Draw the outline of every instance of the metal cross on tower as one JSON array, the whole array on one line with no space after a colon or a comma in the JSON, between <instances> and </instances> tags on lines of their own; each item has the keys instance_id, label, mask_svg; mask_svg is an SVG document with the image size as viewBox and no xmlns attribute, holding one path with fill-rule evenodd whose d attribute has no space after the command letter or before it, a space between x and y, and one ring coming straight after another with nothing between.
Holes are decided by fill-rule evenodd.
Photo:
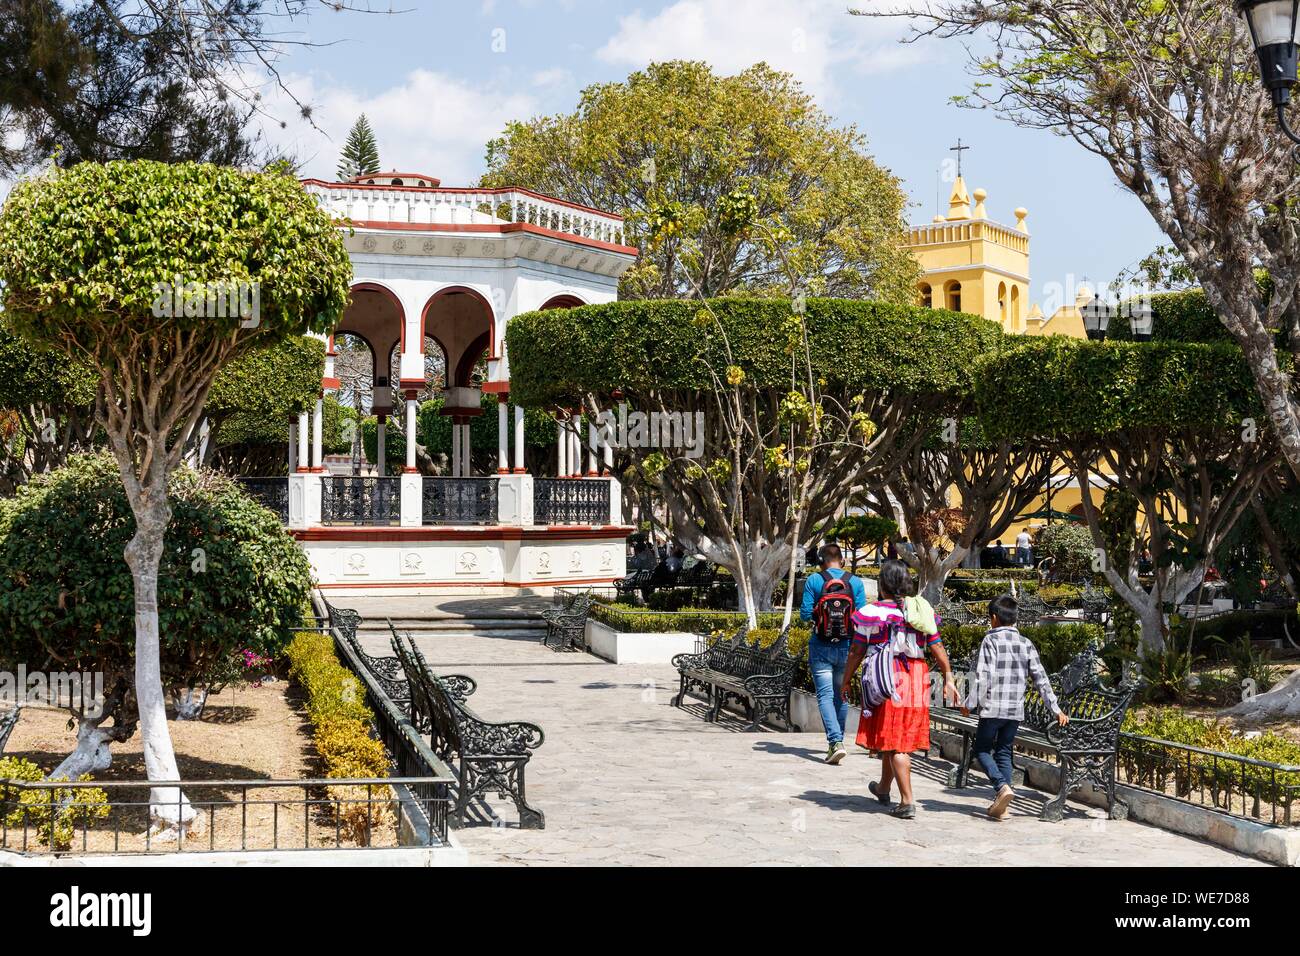
<instances>
[{"instance_id":1,"label":"metal cross on tower","mask_svg":"<svg viewBox=\"0 0 1300 956\"><path fill-rule=\"evenodd\" d=\"M956 152L957 156L957 175L962 176L961 170L962 152L972 147L970 147L962 144L960 136L955 147L950 147L950 151Z\"/></svg>"}]
</instances>

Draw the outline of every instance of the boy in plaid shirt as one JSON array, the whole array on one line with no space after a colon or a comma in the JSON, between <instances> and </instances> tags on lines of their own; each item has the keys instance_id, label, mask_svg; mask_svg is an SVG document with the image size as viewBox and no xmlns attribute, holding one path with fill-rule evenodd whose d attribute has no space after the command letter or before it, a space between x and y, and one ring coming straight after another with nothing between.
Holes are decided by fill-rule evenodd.
<instances>
[{"instance_id":1,"label":"boy in plaid shirt","mask_svg":"<svg viewBox=\"0 0 1300 956\"><path fill-rule=\"evenodd\" d=\"M1015 795L1011 786L1013 741L1024 714L1024 699L1028 678L1032 678L1043 700L1056 715L1060 725L1065 726L1069 719L1061 710L1035 647L1017 630L1018 602L1007 593L992 600L989 605L990 627L980 646L963 713L977 712L979 716L973 747L974 754L996 789L996 796L987 813L992 819L1001 820Z\"/></svg>"}]
</instances>

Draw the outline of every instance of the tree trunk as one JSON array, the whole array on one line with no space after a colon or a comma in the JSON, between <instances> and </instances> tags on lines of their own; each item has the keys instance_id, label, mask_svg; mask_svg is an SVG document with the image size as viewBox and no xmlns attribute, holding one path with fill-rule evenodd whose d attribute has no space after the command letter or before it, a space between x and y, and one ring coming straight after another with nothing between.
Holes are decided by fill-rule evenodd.
<instances>
[{"instance_id":1,"label":"tree trunk","mask_svg":"<svg viewBox=\"0 0 1300 956\"><path fill-rule=\"evenodd\" d=\"M117 739L112 728L105 728L100 725L107 719L107 715L95 719L82 718L79 722L76 748L49 775L49 780L76 780L83 775L108 769L113 763L109 745Z\"/></svg>"},{"instance_id":2,"label":"tree trunk","mask_svg":"<svg viewBox=\"0 0 1300 956\"><path fill-rule=\"evenodd\" d=\"M1140 626L1140 645L1144 651L1157 653L1163 650L1165 645L1164 622L1163 612L1155 602L1143 602L1143 607L1133 607L1138 618Z\"/></svg>"},{"instance_id":3,"label":"tree trunk","mask_svg":"<svg viewBox=\"0 0 1300 956\"><path fill-rule=\"evenodd\" d=\"M135 603L135 685L144 760L148 779L152 781L178 781L180 776L168 727L160 661L160 639L158 609L158 573L163 551L164 534L171 513L166 494L166 481L165 476L141 488L141 500L135 508L136 532L125 550L125 558L133 576ZM159 836L180 840L202 821L179 787L154 787L150 796L150 819Z\"/></svg>"},{"instance_id":4,"label":"tree trunk","mask_svg":"<svg viewBox=\"0 0 1300 956\"><path fill-rule=\"evenodd\" d=\"M209 689L206 685L199 687L190 687L178 686L172 688L171 693L174 714L177 720L184 720L193 721L201 719L209 694Z\"/></svg>"},{"instance_id":5,"label":"tree trunk","mask_svg":"<svg viewBox=\"0 0 1300 956\"><path fill-rule=\"evenodd\" d=\"M1287 678L1269 691L1250 698L1227 710L1226 714L1249 719L1257 719L1287 717L1300 717L1300 670L1292 672Z\"/></svg>"},{"instance_id":6,"label":"tree trunk","mask_svg":"<svg viewBox=\"0 0 1300 956\"><path fill-rule=\"evenodd\" d=\"M82 775L108 769L112 761L110 744L127 740L135 733L137 722L128 702L129 688L124 678L119 678L114 683L111 690L104 698L102 710L92 716L76 712L78 722L77 747L52 772L47 779L61 779L76 780ZM111 719L112 725L104 726Z\"/></svg>"},{"instance_id":7,"label":"tree trunk","mask_svg":"<svg viewBox=\"0 0 1300 956\"><path fill-rule=\"evenodd\" d=\"M749 591L753 597L752 605L745 600L746 589L740 580L741 572L739 562L730 558L717 561L737 576L739 609L749 617L749 627L754 628L758 627L757 614L773 611L772 595L776 584L784 575L786 562L790 559L790 548L786 542L777 542L760 548L754 541L745 545L748 552Z\"/></svg>"}]
</instances>

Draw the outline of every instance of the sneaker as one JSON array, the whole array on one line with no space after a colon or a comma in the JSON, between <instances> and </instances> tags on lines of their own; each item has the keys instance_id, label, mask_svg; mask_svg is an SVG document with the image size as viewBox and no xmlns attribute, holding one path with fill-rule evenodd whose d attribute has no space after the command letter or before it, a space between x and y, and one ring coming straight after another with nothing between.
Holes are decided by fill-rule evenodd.
<instances>
[{"instance_id":1,"label":"sneaker","mask_svg":"<svg viewBox=\"0 0 1300 956\"><path fill-rule=\"evenodd\" d=\"M988 809L988 816L995 820L1000 820L1005 816L1015 794L1013 788L1008 785L1003 785L998 791L993 802Z\"/></svg>"},{"instance_id":2,"label":"sneaker","mask_svg":"<svg viewBox=\"0 0 1300 956\"><path fill-rule=\"evenodd\" d=\"M825 759L825 762L832 765L837 765L846 757L846 751L841 742L830 743Z\"/></svg>"},{"instance_id":3,"label":"sneaker","mask_svg":"<svg viewBox=\"0 0 1300 956\"><path fill-rule=\"evenodd\" d=\"M890 815L899 819L910 820L914 819L916 815L916 809L914 804L900 804L890 811Z\"/></svg>"},{"instance_id":4,"label":"sneaker","mask_svg":"<svg viewBox=\"0 0 1300 956\"><path fill-rule=\"evenodd\" d=\"M889 805L891 801L890 792L881 792L878 788L878 783L875 781L869 781L868 786L869 792L883 805Z\"/></svg>"}]
</instances>

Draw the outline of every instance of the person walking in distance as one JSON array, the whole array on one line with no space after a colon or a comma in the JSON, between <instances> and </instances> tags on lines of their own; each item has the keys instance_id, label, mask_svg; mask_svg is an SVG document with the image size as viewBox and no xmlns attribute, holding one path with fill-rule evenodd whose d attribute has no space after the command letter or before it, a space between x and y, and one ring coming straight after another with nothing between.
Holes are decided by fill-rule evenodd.
<instances>
[{"instance_id":1,"label":"person walking in distance","mask_svg":"<svg viewBox=\"0 0 1300 956\"><path fill-rule=\"evenodd\" d=\"M827 544L820 550L820 570L809 575L804 589L800 614L802 620L813 625L808 648L809 667L817 694L818 704L828 743L825 762L837 766L846 756L843 740L849 704L841 690L845 680L845 668L853 635L852 614L867 603L866 591L862 581L842 568L843 555L839 545Z\"/></svg>"}]
</instances>

